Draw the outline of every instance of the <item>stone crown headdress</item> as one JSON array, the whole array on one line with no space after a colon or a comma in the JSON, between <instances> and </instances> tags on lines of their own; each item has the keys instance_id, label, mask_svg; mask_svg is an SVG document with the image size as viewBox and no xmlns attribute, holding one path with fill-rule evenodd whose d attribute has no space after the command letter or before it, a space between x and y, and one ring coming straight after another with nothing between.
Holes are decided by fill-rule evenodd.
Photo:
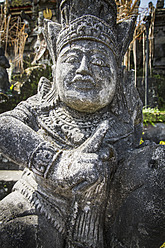
<instances>
[{"instance_id":1,"label":"stone crown headdress","mask_svg":"<svg viewBox=\"0 0 165 248\"><path fill-rule=\"evenodd\" d=\"M115 56L118 63L121 64L122 59L132 39L136 17L134 16L130 19L119 24L116 23L117 17L117 10L115 0L62 0L60 5L61 17L61 24L53 22L49 20L45 20L44 35L47 41L48 47L54 64L56 59L56 57L64 46L68 43L77 40L87 39L97 41L103 43L109 47L113 52Z\"/></svg>"}]
</instances>

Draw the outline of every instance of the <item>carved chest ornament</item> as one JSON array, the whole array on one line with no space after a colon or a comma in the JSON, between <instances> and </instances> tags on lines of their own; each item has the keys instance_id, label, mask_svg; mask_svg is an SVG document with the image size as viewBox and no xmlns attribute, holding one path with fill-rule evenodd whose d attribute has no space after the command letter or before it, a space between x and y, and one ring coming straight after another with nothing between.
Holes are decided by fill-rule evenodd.
<instances>
[{"instance_id":1,"label":"carved chest ornament","mask_svg":"<svg viewBox=\"0 0 165 248\"><path fill-rule=\"evenodd\" d=\"M54 137L56 141L55 147L58 144L62 149L62 147L69 148L74 147L74 148L82 144L95 130L101 121L101 122L105 120L110 120L112 117L109 112L102 113L100 118L100 116L98 113L90 115L86 115L79 113L69 110L68 112L68 108L58 105L43 114L42 112L38 120L39 124L43 131L44 130L45 130L47 134L52 135L53 139Z\"/></svg>"}]
</instances>

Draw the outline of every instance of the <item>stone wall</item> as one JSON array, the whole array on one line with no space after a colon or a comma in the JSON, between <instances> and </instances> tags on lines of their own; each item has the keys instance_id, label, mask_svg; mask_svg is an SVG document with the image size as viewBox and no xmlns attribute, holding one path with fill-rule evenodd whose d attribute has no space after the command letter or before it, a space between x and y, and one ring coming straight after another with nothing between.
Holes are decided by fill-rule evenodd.
<instances>
[{"instance_id":1,"label":"stone wall","mask_svg":"<svg viewBox=\"0 0 165 248\"><path fill-rule=\"evenodd\" d=\"M153 69L154 73L158 74L165 75L165 8L156 8L155 14L154 33L154 54L153 65Z\"/></svg>"},{"instance_id":2,"label":"stone wall","mask_svg":"<svg viewBox=\"0 0 165 248\"><path fill-rule=\"evenodd\" d=\"M148 81L148 105L153 108L158 107L158 80L155 78L149 78ZM137 80L137 88L141 99L143 103L143 107L145 104L145 83L144 78L140 77L138 77Z\"/></svg>"}]
</instances>

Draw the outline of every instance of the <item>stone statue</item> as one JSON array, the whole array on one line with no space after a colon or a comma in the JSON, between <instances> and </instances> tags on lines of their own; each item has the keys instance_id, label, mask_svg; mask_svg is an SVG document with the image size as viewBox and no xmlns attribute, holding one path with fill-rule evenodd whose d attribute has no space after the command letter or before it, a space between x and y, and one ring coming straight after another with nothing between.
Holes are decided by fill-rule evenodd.
<instances>
[{"instance_id":1,"label":"stone statue","mask_svg":"<svg viewBox=\"0 0 165 248\"><path fill-rule=\"evenodd\" d=\"M164 0L157 0L156 8L160 9L163 8L164 8Z\"/></svg>"},{"instance_id":2,"label":"stone statue","mask_svg":"<svg viewBox=\"0 0 165 248\"><path fill-rule=\"evenodd\" d=\"M18 247L71 248L153 248L161 246L165 239L165 231L164 176L165 166L164 147L151 143L144 143L139 147L142 129L142 105L134 85L134 77L122 69L122 60L132 38L136 17L119 24L116 23L117 12L115 0L62 0L60 5L61 11L61 24L46 20L44 34L53 62L53 84L45 78L41 78L38 87L38 94L21 103L14 110L2 114L0 124L1 131L0 142L0 151L17 163L26 167L21 180L16 183L11 194L2 200L0 206L1 213L0 248Z\"/></svg>"},{"instance_id":3,"label":"stone statue","mask_svg":"<svg viewBox=\"0 0 165 248\"><path fill-rule=\"evenodd\" d=\"M41 58L43 59L44 54L47 48L47 45L45 40L43 36L42 30L43 20L43 13L41 12L39 12L38 23L37 27L34 29L33 34L33 35L37 35L37 39L34 45L34 50L35 54L34 58L32 62L32 65L34 65L38 63Z\"/></svg>"},{"instance_id":4,"label":"stone statue","mask_svg":"<svg viewBox=\"0 0 165 248\"><path fill-rule=\"evenodd\" d=\"M10 85L8 75L6 68L9 68L10 66L9 62L5 55L4 49L1 46L0 51L0 92L4 93L9 89Z\"/></svg>"}]
</instances>

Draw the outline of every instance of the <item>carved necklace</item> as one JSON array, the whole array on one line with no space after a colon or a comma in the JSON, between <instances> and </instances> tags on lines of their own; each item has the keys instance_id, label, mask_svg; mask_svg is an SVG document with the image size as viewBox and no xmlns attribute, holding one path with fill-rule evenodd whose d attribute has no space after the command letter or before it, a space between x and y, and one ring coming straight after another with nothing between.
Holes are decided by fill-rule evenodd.
<instances>
[{"instance_id":1,"label":"carved necklace","mask_svg":"<svg viewBox=\"0 0 165 248\"><path fill-rule=\"evenodd\" d=\"M40 125L52 136L56 139L58 144L66 147L75 147L75 148L83 143L95 130L100 122L106 119L110 118L110 112L89 114L79 113L76 111L72 110L67 107L65 107L61 104L62 105L59 104L52 109L48 111L47 110L47 114L42 114L40 117L42 121L41 121Z\"/></svg>"}]
</instances>

